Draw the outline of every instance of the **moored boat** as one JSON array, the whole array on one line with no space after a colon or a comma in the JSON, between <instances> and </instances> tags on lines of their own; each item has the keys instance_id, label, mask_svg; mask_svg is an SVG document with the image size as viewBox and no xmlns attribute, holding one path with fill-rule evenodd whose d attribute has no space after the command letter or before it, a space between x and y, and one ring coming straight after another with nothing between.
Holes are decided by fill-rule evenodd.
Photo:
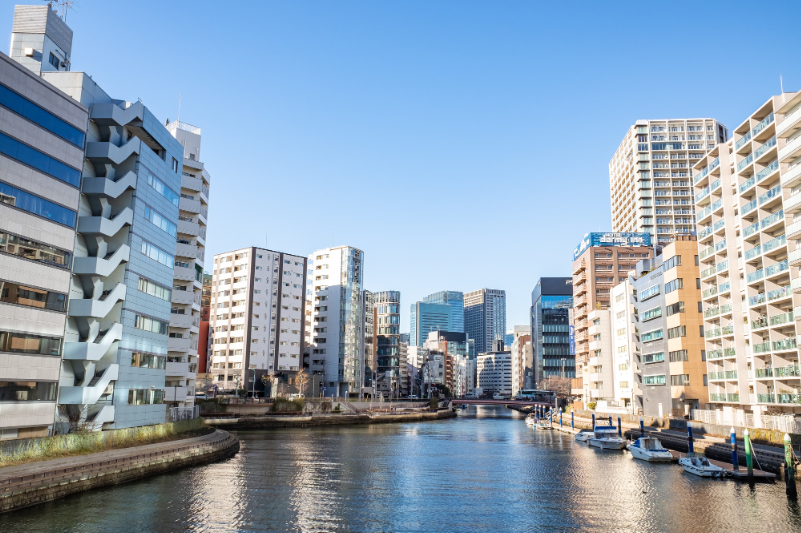
<instances>
[{"instance_id":1,"label":"moored boat","mask_svg":"<svg viewBox=\"0 0 801 533\"><path fill-rule=\"evenodd\" d=\"M692 452L679 459L679 463L686 472L702 477L723 477L727 475L726 471L722 468L712 464L709 461L704 455Z\"/></svg>"},{"instance_id":2,"label":"moored boat","mask_svg":"<svg viewBox=\"0 0 801 533\"><path fill-rule=\"evenodd\" d=\"M653 437L641 437L626 446L634 458L650 462L672 462L673 456L668 450L664 448L659 440Z\"/></svg>"},{"instance_id":3,"label":"moored boat","mask_svg":"<svg viewBox=\"0 0 801 533\"><path fill-rule=\"evenodd\" d=\"M537 420L534 413L529 413L525 419L526 424L530 426L534 426L537 424Z\"/></svg>"},{"instance_id":4,"label":"moored boat","mask_svg":"<svg viewBox=\"0 0 801 533\"><path fill-rule=\"evenodd\" d=\"M575 440L578 442L588 442L589 439L593 434L591 430L581 430L579 433L575 434Z\"/></svg>"},{"instance_id":5,"label":"moored boat","mask_svg":"<svg viewBox=\"0 0 801 533\"><path fill-rule=\"evenodd\" d=\"M593 433L588 440L589 445L595 447L602 449L620 450L626 447L626 441L617 434L617 428L611 425L607 426L602 426L596 425L593 431Z\"/></svg>"}]
</instances>

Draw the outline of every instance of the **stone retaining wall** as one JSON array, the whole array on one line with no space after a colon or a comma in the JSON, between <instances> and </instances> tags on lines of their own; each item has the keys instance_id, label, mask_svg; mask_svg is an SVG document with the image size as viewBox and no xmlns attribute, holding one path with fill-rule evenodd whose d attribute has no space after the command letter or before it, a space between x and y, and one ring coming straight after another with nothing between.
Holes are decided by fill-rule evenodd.
<instances>
[{"instance_id":1,"label":"stone retaining wall","mask_svg":"<svg viewBox=\"0 0 801 533\"><path fill-rule=\"evenodd\" d=\"M189 445L180 441L173 441L174 446L165 446L160 450L137 454L137 448L130 448L130 455L108 460L92 461L92 455L86 455L87 462L72 466L49 469L32 469L31 473L22 472L15 476L2 476L4 470L0 470L0 512L6 512L54 500L75 493L99 487L122 483L192 465L211 462L229 457L237 453L239 449L239 439L222 430L217 430L212 437L195 438Z\"/></svg>"},{"instance_id":2,"label":"stone retaining wall","mask_svg":"<svg viewBox=\"0 0 801 533\"><path fill-rule=\"evenodd\" d=\"M297 416L275 416L253 417L227 418L216 419L212 418L206 418L205 423L211 426L239 430L296 427L310 427L344 425L357 425L433 421L457 417L456 413L449 410L444 410L436 412L425 412L406 414L382 415L371 416L366 414L354 415L329 415L317 416L313 415Z\"/></svg>"}]
</instances>

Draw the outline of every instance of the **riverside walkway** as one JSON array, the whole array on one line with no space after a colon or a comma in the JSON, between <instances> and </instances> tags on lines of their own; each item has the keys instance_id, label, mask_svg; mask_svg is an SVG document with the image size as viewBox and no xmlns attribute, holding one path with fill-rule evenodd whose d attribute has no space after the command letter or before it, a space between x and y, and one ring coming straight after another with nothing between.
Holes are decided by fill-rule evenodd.
<instances>
[{"instance_id":1,"label":"riverside walkway","mask_svg":"<svg viewBox=\"0 0 801 533\"><path fill-rule=\"evenodd\" d=\"M216 430L206 435L184 439L35 462L0 468L0 513L56 499L74 493L98 487L125 482L195 464L210 462L234 455L239 449L239 439L223 430Z\"/></svg>"}]
</instances>

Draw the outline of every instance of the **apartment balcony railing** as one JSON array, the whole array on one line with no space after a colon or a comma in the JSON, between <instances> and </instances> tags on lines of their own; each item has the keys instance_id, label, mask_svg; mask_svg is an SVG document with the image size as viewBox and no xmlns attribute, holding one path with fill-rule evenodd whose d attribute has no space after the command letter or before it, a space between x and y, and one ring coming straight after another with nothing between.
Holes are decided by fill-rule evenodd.
<instances>
[{"instance_id":1,"label":"apartment balcony railing","mask_svg":"<svg viewBox=\"0 0 801 533\"><path fill-rule=\"evenodd\" d=\"M768 301L771 301L790 296L792 294L792 290L791 286L785 286L768 292L767 295Z\"/></svg>"},{"instance_id":2,"label":"apartment balcony railing","mask_svg":"<svg viewBox=\"0 0 801 533\"><path fill-rule=\"evenodd\" d=\"M774 187L758 197L758 203L760 206L777 197L781 197L781 184Z\"/></svg>"},{"instance_id":3,"label":"apartment balcony railing","mask_svg":"<svg viewBox=\"0 0 801 533\"><path fill-rule=\"evenodd\" d=\"M717 232L717 231L725 226L725 219L719 219L713 226L713 231Z\"/></svg>"},{"instance_id":4,"label":"apartment balcony railing","mask_svg":"<svg viewBox=\"0 0 801 533\"><path fill-rule=\"evenodd\" d=\"M727 401L730 402L739 402L740 400L740 395L737 393L731 393L727 395Z\"/></svg>"},{"instance_id":5,"label":"apartment balcony railing","mask_svg":"<svg viewBox=\"0 0 801 533\"><path fill-rule=\"evenodd\" d=\"M756 160L777 144L776 137L774 136L763 144L763 145L754 152L754 159Z\"/></svg>"},{"instance_id":6,"label":"apartment balcony railing","mask_svg":"<svg viewBox=\"0 0 801 533\"><path fill-rule=\"evenodd\" d=\"M765 275L766 278L770 277L785 271L789 270L789 264L787 260L774 264L764 269Z\"/></svg>"},{"instance_id":7,"label":"apartment balcony railing","mask_svg":"<svg viewBox=\"0 0 801 533\"><path fill-rule=\"evenodd\" d=\"M707 289L702 292L702 298L704 299L708 298L717 294L718 286L714 286L708 289Z\"/></svg>"},{"instance_id":8,"label":"apartment balcony railing","mask_svg":"<svg viewBox=\"0 0 801 533\"><path fill-rule=\"evenodd\" d=\"M760 304L765 302L766 300L766 294L764 293L759 293L759 294L749 297L749 306L752 306Z\"/></svg>"},{"instance_id":9,"label":"apartment balcony railing","mask_svg":"<svg viewBox=\"0 0 801 533\"><path fill-rule=\"evenodd\" d=\"M770 342L757 343L752 345L752 352L755 354L759 354L766 353L770 352Z\"/></svg>"},{"instance_id":10,"label":"apartment balcony railing","mask_svg":"<svg viewBox=\"0 0 801 533\"><path fill-rule=\"evenodd\" d=\"M738 140L735 144L735 150L738 150L743 146L749 141L751 140L751 133L749 130L749 132Z\"/></svg>"},{"instance_id":11,"label":"apartment balcony railing","mask_svg":"<svg viewBox=\"0 0 801 533\"><path fill-rule=\"evenodd\" d=\"M760 226L759 222L757 222L745 228L743 232L744 237L746 238L752 235L758 231Z\"/></svg>"},{"instance_id":12,"label":"apartment balcony railing","mask_svg":"<svg viewBox=\"0 0 801 533\"><path fill-rule=\"evenodd\" d=\"M774 115L775 114L771 113L751 130L752 137L755 137L769 125L774 122Z\"/></svg>"},{"instance_id":13,"label":"apartment balcony railing","mask_svg":"<svg viewBox=\"0 0 801 533\"><path fill-rule=\"evenodd\" d=\"M773 368L773 375L778 378L793 377L801 377L801 368L797 365L788 365L788 366Z\"/></svg>"},{"instance_id":14,"label":"apartment balcony railing","mask_svg":"<svg viewBox=\"0 0 801 533\"><path fill-rule=\"evenodd\" d=\"M717 349L715 350L711 350L707 351L707 359L715 359L722 358L724 357L724 353L722 349Z\"/></svg>"},{"instance_id":15,"label":"apartment balcony railing","mask_svg":"<svg viewBox=\"0 0 801 533\"><path fill-rule=\"evenodd\" d=\"M721 333L723 336L727 336L735 334L734 333L734 327L732 326L725 326L721 328Z\"/></svg>"},{"instance_id":16,"label":"apartment balcony railing","mask_svg":"<svg viewBox=\"0 0 801 533\"><path fill-rule=\"evenodd\" d=\"M726 248L727 243L726 239L724 239L715 244L715 251L718 252Z\"/></svg>"},{"instance_id":17,"label":"apartment balcony railing","mask_svg":"<svg viewBox=\"0 0 801 533\"><path fill-rule=\"evenodd\" d=\"M759 368L755 370L755 377L758 378L769 378L773 376L773 369L769 367L765 368Z\"/></svg>"},{"instance_id":18,"label":"apartment balcony railing","mask_svg":"<svg viewBox=\"0 0 801 533\"><path fill-rule=\"evenodd\" d=\"M769 176L775 172L779 169L779 163L777 159L764 168L763 170L756 174L756 181L758 182ZM774 146L775 144L775 137L774 139Z\"/></svg>"},{"instance_id":19,"label":"apartment balcony railing","mask_svg":"<svg viewBox=\"0 0 801 533\"><path fill-rule=\"evenodd\" d=\"M763 253L767 253L780 247L786 245L786 238L784 234L780 236L767 242L763 246Z\"/></svg>"},{"instance_id":20,"label":"apartment balcony railing","mask_svg":"<svg viewBox=\"0 0 801 533\"><path fill-rule=\"evenodd\" d=\"M714 266L703 270L700 274L702 279L712 275L715 274L715 268Z\"/></svg>"},{"instance_id":21,"label":"apartment balcony railing","mask_svg":"<svg viewBox=\"0 0 801 533\"><path fill-rule=\"evenodd\" d=\"M741 160L737 165L737 171L738 173L744 169L748 166L753 162L753 153L748 155L745 159Z\"/></svg>"},{"instance_id":22,"label":"apartment balcony railing","mask_svg":"<svg viewBox=\"0 0 801 533\"><path fill-rule=\"evenodd\" d=\"M794 318L793 312L792 311L776 315L770 318L770 325L775 326L785 324L791 322L793 322Z\"/></svg>"},{"instance_id":23,"label":"apartment balcony railing","mask_svg":"<svg viewBox=\"0 0 801 533\"><path fill-rule=\"evenodd\" d=\"M708 257L714 253L715 249L713 246L711 246L707 248L700 252L699 257L702 260Z\"/></svg>"},{"instance_id":24,"label":"apartment balcony railing","mask_svg":"<svg viewBox=\"0 0 801 533\"><path fill-rule=\"evenodd\" d=\"M756 184L756 178L757 177L753 176L747 180L740 185L739 188L739 193L742 194L748 190Z\"/></svg>"},{"instance_id":25,"label":"apartment balcony railing","mask_svg":"<svg viewBox=\"0 0 801 533\"><path fill-rule=\"evenodd\" d=\"M763 229L784 218L784 210L780 210L764 218L760 222L761 227Z\"/></svg>"},{"instance_id":26,"label":"apartment balcony railing","mask_svg":"<svg viewBox=\"0 0 801 533\"><path fill-rule=\"evenodd\" d=\"M697 203L699 202L703 199L710 194L710 186L707 186L697 193L695 197L695 202Z\"/></svg>"},{"instance_id":27,"label":"apartment balcony railing","mask_svg":"<svg viewBox=\"0 0 801 533\"><path fill-rule=\"evenodd\" d=\"M801 394L789 393L778 393L777 396L778 403L783 404L801 404Z\"/></svg>"},{"instance_id":28,"label":"apartment balcony railing","mask_svg":"<svg viewBox=\"0 0 801 533\"><path fill-rule=\"evenodd\" d=\"M757 206L757 201L756 199L744 205L741 209L741 214L744 215L754 210Z\"/></svg>"},{"instance_id":29,"label":"apartment balcony railing","mask_svg":"<svg viewBox=\"0 0 801 533\"><path fill-rule=\"evenodd\" d=\"M786 351L795 349L797 347L796 342L796 338L788 338L778 341L773 341L772 346L773 351Z\"/></svg>"},{"instance_id":30,"label":"apartment balcony railing","mask_svg":"<svg viewBox=\"0 0 801 533\"><path fill-rule=\"evenodd\" d=\"M795 125L801 116L801 107L799 107L791 113L785 115L783 121L777 125L776 130L778 135L780 136L788 130L791 126Z\"/></svg>"},{"instance_id":31,"label":"apartment balcony railing","mask_svg":"<svg viewBox=\"0 0 801 533\"><path fill-rule=\"evenodd\" d=\"M754 330L766 327L768 326L768 320L766 316L762 316L754 320L751 321L751 329Z\"/></svg>"},{"instance_id":32,"label":"apartment balcony railing","mask_svg":"<svg viewBox=\"0 0 801 533\"><path fill-rule=\"evenodd\" d=\"M749 250L747 250L744 256L745 260L747 261L755 257L758 257L762 252L762 248L760 244Z\"/></svg>"},{"instance_id":33,"label":"apartment balcony railing","mask_svg":"<svg viewBox=\"0 0 801 533\"><path fill-rule=\"evenodd\" d=\"M711 234L713 230L712 226L709 227L701 229L698 233L698 239L701 239Z\"/></svg>"},{"instance_id":34,"label":"apartment balcony railing","mask_svg":"<svg viewBox=\"0 0 801 533\"><path fill-rule=\"evenodd\" d=\"M708 375L708 379L711 380L723 380L724 378L724 372L720 371L721 372L709 372Z\"/></svg>"},{"instance_id":35,"label":"apartment balcony railing","mask_svg":"<svg viewBox=\"0 0 801 533\"><path fill-rule=\"evenodd\" d=\"M734 371L726 371L725 374L725 378L729 380L732 380L737 379L738 375L736 370L732 370Z\"/></svg>"},{"instance_id":36,"label":"apartment balcony railing","mask_svg":"<svg viewBox=\"0 0 801 533\"><path fill-rule=\"evenodd\" d=\"M775 400L775 395L771 394L757 394L757 402L760 403L776 403Z\"/></svg>"},{"instance_id":37,"label":"apartment balcony railing","mask_svg":"<svg viewBox=\"0 0 801 533\"><path fill-rule=\"evenodd\" d=\"M726 400L726 394L724 393L710 393L709 395L710 401L715 402L725 402Z\"/></svg>"},{"instance_id":38,"label":"apartment balcony railing","mask_svg":"<svg viewBox=\"0 0 801 533\"><path fill-rule=\"evenodd\" d=\"M719 273L728 269L728 260L726 260L722 262L717 264L716 267L717 272Z\"/></svg>"},{"instance_id":39,"label":"apartment balcony railing","mask_svg":"<svg viewBox=\"0 0 801 533\"><path fill-rule=\"evenodd\" d=\"M786 145L779 150L779 160L782 161L795 153L801 146L801 135L792 141L787 143Z\"/></svg>"}]
</instances>

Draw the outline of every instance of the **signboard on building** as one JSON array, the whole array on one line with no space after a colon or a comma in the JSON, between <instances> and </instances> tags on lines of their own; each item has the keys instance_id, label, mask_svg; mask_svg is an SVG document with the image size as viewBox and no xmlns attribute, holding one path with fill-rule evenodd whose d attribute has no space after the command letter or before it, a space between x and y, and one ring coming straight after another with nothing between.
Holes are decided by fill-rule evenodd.
<instances>
[{"instance_id":1,"label":"signboard on building","mask_svg":"<svg viewBox=\"0 0 801 533\"><path fill-rule=\"evenodd\" d=\"M575 340L574 327L571 323L571 325L569 325L569 351L570 355L575 356Z\"/></svg>"},{"instance_id":2,"label":"signboard on building","mask_svg":"<svg viewBox=\"0 0 801 533\"><path fill-rule=\"evenodd\" d=\"M651 247L651 237L650 233L625 233L609 232L605 233L597 232L593 232L585 235L581 243L574 249L574 261L589 247L613 246L630 247Z\"/></svg>"}]
</instances>

